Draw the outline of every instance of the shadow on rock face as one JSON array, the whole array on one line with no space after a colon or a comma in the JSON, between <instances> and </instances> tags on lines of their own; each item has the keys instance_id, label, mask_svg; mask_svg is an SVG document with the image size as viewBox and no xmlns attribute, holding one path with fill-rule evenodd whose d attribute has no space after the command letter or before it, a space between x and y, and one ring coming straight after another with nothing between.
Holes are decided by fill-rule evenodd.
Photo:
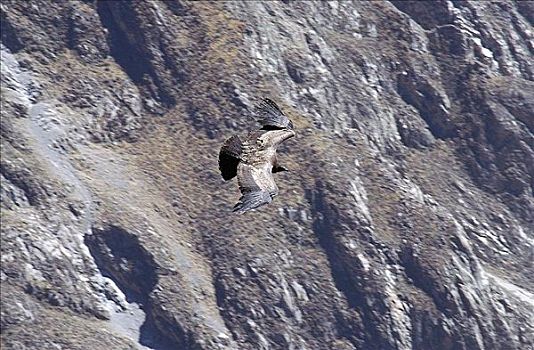
<instances>
[{"instance_id":1,"label":"shadow on rock face","mask_svg":"<svg viewBox=\"0 0 534 350\"><path fill-rule=\"evenodd\" d=\"M163 350L176 348L176 344L159 330L155 323L153 315L153 309L149 296L156 284L158 279L156 271L157 266L152 256L141 246L137 237L123 229L115 226L109 226L102 229L93 228L92 235L86 235L84 240L90 251L98 268L103 276L112 279L124 294L129 303L137 303L145 313L146 317L144 322L140 328L139 343L153 349Z\"/></svg>"},{"instance_id":2,"label":"shadow on rock face","mask_svg":"<svg viewBox=\"0 0 534 350\"><path fill-rule=\"evenodd\" d=\"M129 301L134 301L144 303L147 301L148 295L151 292L157 281L157 276L155 270L155 264L151 255L141 247L137 237L118 227L111 226L103 229L93 229L93 234L85 236L85 242L88 246L94 258L97 265L104 276L113 279L124 293Z\"/></svg>"}]
</instances>

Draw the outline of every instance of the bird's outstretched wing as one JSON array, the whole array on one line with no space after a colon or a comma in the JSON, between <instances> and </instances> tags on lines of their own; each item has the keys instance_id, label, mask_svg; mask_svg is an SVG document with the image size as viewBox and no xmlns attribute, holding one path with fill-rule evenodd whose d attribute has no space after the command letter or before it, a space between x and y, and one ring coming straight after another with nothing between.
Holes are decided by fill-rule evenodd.
<instances>
[{"instance_id":1,"label":"bird's outstretched wing","mask_svg":"<svg viewBox=\"0 0 534 350\"><path fill-rule=\"evenodd\" d=\"M219 168L222 176L225 181L229 180L236 176L237 172L237 167L239 163L242 151L242 143L238 136L233 135L231 138L227 139L221 148L219 155Z\"/></svg>"},{"instance_id":2,"label":"bird's outstretched wing","mask_svg":"<svg viewBox=\"0 0 534 350\"><path fill-rule=\"evenodd\" d=\"M288 118L281 110L276 104L275 102L267 98L265 98L256 108L256 112L260 117L259 121L262 126L262 130L292 129L293 129L293 123Z\"/></svg>"},{"instance_id":3,"label":"bird's outstretched wing","mask_svg":"<svg viewBox=\"0 0 534 350\"><path fill-rule=\"evenodd\" d=\"M232 211L240 214L267 204L271 202L276 190L276 186L273 179L270 171L262 171L250 165L241 164L238 173L238 181L240 190L242 194L238 202L234 207ZM256 175L256 180L253 175L254 171Z\"/></svg>"}]
</instances>

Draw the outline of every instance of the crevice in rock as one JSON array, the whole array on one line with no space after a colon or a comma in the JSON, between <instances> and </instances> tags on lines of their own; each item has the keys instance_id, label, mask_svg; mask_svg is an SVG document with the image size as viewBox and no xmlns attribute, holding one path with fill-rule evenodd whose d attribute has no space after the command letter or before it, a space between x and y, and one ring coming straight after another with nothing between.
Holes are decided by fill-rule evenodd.
<instances>
[{"instance_id":1,"label":"crevice in rock","mask_svg":"<svg viewBox=\"0 0 534 350\"><path fill-rule=\"evenodd\" d=\"M493 97L481 95L475 89L471 88L464 93L469 97L469 112L473 126L462 131L469 137L461 137L465 140L460 146L459 153L465 161L469 175L478 186L487 192L494 194L511 195L510 198L518 198L528 193L530 189L531 175L533 167L531 150L523 140L528 138L529 129L514 115L503 105ZM528 216L513 209L514 202L505 199L505 203L523 218L528 220Z\"/></svg>"},{"instance_id":2,"label":"crevice in rock","mask_svg":"<svg viewBox=\"0 0 534 350\"><path fill-rule=\"evenodd\" d=\"M448 299L446 295L436 295L436 288L434 280L426 271L417 257L417 255L411 247L408 246L403 248L399 255L400 262L404 268L406 275L411 281L414 286L424 292L431 299L438 310L445 315L452 316L453 305L447 305L447 301Z\"/></svg>"},{"instance_id":3,"label":"crevice in rock","mask_svg":"<svg viewBox=\"0 0 534 350\"><path fill-rule=\"evenodd\" d=\"M405 116L396 116L395 121L397 129L401 138L401 142L407 147L419 149L425 149L430 148L435 144L435 139L430 131L426 127L420 126L414 121L404 117Z\"/></svg>"},{"instance_id":4,"label":"crevice in rock","mask_svg":"<svg viewBox=\"0 0 534 350\"><path fill-rule=\"evenodd\" d=\"M527 1L515 0L515 4L518 8L519 11L518 11L520 15L527 19L527 20L531 26L534 26L534 3Z\"/></svg>"},{"instance_id":5,"label":"crevice in rock","mask_svg":"<svg viewBox=\"0 0 534 350\"><path fill-rule=\"evenodd\" d=\"M17 52L24 48L24 46L20 40L15 29L14 29L7 16L3 9L0 11L1 37L1 42L13 53Z\"/></svg>"},{"instance_id":6,"label":"crevice in rock","mask_svg":"<svg viewBox=\"0 0 534 350\"><path fill-rule=\"evenodd\" d=\"M445 1L436 1L404 0L391 0L390 2L400 11L406 14L423 28L429 30L441 25L452 24L452 18Z\"/></svg>"},{"instance_id":7,"label":"crevice in rock","mask_svg":"<svg viewBox=\"0 0 534 350\"><path fill-rule=\"evenodd\" d=\"M150 75L150 62L145 58L143 53L134 45L131 44L128 36L118 21L114 16L112 9L113 4L107 1L97 1L97 9L102 25L109 30L108 38L111 54L115 60L123 69L133 82L137 84L142 83L144 75ZM122 11L129 12L129 7L123 6ZM128 14L132 21L135 19L135 14Z\"/></svg>"},{"instance_id":8,"label":"crevice in rock","mask_svg":"<svg viewBox=\"0 0 534 350\"><path fill-rule=\"evenodd\" d=\"M464 349L463 340L454 333L451 333L444 322L440 320L436 320L436 316L428 310L412 309L410 313L410 318L413 325L412 340L414 350L439 349L447 350L454 349Z\"/></svg>"},{"instance_id":9,"label":"crevice in rock","mask_svg":"<svg viewBox=\"0 0 534 350\"><path fill-rule=\"evenodd\" d=\"M138 304L146 316L144 322L140 328L138 342L142 345L152 349L162 350L179 348L179 344L160 330L155 321L155 317L152 303L150 299L150 294L153 290L158 280L154 258L141 245L137 237L121 228L116 226L110 226L100 229L92 228L92 234L85 236L84 241L91 253L99 270L103 276L112 279L126 297L127 302Z\"/></svg>"},{"instance_id":10,"label":"crevice in rock","mask_svg":"<svg viewBox=\"0 0 534 350\"><path fill-rule=\"evenodd\" d=\"M445 107L443 98L438 91L427 82L423 81L412 72L404 74L399 74L397 81L397 91L404 102L414 107L428 126L430 131L434 137L442 139L453 138L457 135L456 125L450 119Z\"/></svg>"},{"instance_id":11,"label":"crevice in rock","mask_svg":"<svg viewBox=\"0 0 534 350\"><path fill-rule=\"evenodd\" d=\"M110 1L97 1L97 10L101 23L108 31L108 43L111 55L117 63L137 86L142 87L149 92L152 98L161 102L165 107L171 107L175 105L175 99L165 89L155 71L150 57L148 57L146 52L141 49L145 43L137 43L132 41L142 41L142 38L138 38L135 32L141 30L137 15L132 7L133 3Z\"/></svg>"},{"instance_id":12,"label":"crevice in rock","mask_svg":"<svg viewBox=\"0 0 534 350\"><path fill-rule=\"evenodd\" d=\"M213 285L214 286L216 301L217 306L219 309L223 309L225 300L226 300L226 290L221 273L219 275L215 277Z\"/></svg>"},{"instance_id":13,"label":"crevice in rock","mask_svg":"<svg viewBox=\"0 0 534 350\"><path fill-rule=\"evenodd\" d=\"M6 162L2 162L0 166L0 174L8 181L15 186L21 190L25 197L25 198L31 206L36 206L40 204L46 197L46 190L37 183L31 175L31 171L28 169L24 169L20 171L15 169Z\"/></svg>"},{"instance_id":14,"label":"crevice in rock","mask_svg":"<svg viewBox=\"0 0 534 350\"><path fill-rule=\"evenodd\" d=\"M344 251L335 237L334 232L339 229L338 214L335 209L326 203L324 192L324 185L321 181L317 181L315 190L308 190L306 196L312 207L312 214L314 218L313 229L319 240L319 244L326 253L336 288L345 296L350 307L358 310L361 316L363 325L365 329L347 334L347 329L346 322L339 322L338 324L340 335L345 335L354 346L358 347L362 338L367 346L373 348L389 349L393 347L378 331L378 325L379 319L376 317L378 305L369 306L367 296L362 281L359 280L359 274L355 271L351 270L355 264L350 263L350 259Z\"/></svg>"},{"instance_id":15,"label":"crevice in rock","mask_svg":"<svg viewBox=\"0 0 534 350\"><path fill-rule=\"evenodd\" d=\"M227 296L227 288L224 279L224 275L220 272L214 279L213 285L214 287L216 302L220 315L226 327L230 331L233 340L237 340L237 335L233 328L233 324L228 320L231 320L232 316L228 311L226 305L227 303L231 302Z\"/></svg>"}]
</instances>

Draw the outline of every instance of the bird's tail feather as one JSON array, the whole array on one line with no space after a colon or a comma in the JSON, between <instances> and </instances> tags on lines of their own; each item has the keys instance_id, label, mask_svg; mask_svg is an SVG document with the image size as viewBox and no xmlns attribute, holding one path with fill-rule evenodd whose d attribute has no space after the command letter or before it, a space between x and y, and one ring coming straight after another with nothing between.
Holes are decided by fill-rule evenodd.
<instances>
[{"instance_id":1,"label":"bird's tail feather","mask_svg":"<svg viewBox=\"0 0 534 350\"><path fill-rule=\"evenodd\" d=\"M232 211L237 214L242 214L250 210L255 209L263 205L270 203L272 199L271 195L267 192L263 191L257 191L255 192L250 192L246 193L240 198L238 203L234 207Z\"/></svg>"}]
</instances>

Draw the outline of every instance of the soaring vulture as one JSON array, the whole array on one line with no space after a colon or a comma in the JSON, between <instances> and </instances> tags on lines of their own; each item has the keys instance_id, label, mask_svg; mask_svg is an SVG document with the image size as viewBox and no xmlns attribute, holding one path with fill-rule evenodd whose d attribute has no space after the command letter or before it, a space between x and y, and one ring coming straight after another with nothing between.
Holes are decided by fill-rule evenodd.
<instances>
[{"instance_id":1,"label":"soaring vulture","mask_svg":"<svg viewBox=\"0 0 534 350\"><path fill-rule=\"evenodd\" d=\"M276 151L278 146L284 141L295 136L292 122L271 99L264 99L258 107L256 112L260 118L261 129L250 132L243 141L237 136L233 136L224 142L219 154L219 168L223 178L226 182L236 176L242 196L232 210L237 213L243 213L269 203L278 193L278 189L272 174L281 171L288 171L285 167L278 165Z\"/></svg>"}]
</instances>

